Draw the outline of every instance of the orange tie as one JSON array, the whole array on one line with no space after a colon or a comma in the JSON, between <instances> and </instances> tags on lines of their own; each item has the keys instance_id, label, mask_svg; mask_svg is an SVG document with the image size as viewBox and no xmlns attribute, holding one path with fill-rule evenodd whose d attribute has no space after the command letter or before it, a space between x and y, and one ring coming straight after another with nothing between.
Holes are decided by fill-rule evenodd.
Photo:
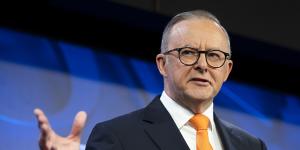
<instances>
[{"instance_id":1,"label":"orange tie","mask_svg":"<svg viewBox=\"0 0 300 150\"><path fill-rule=\"evenodd\" d=\"M209 142L208 133L208 131L209 119L205 116L201 114L197 114L193 116L189 121L196 130L197 131L196 140L196 144L197 150L212 150L212 148Z\"/></svg>"}]
</instances>

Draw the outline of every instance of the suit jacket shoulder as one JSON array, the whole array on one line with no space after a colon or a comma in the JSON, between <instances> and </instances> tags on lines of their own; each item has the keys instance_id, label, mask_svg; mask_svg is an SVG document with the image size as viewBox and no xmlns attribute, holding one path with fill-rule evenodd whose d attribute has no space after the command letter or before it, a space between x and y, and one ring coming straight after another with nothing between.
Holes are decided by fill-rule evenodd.
<instances>
[{"instance_id":1,"label":"suit jacket shoulder","mask_svg":"<svg viewBox=\"0 0 300 150\"><path fill-rule=\"evenodd\" d=\"M167 111L161 103L157 96L147 107L105 122L99 123L95 126L91 133L87 143L86 149L89 150L140 150L142 149L145 150L188 150L188 147L174 122L171 117Z\"/></svg>"},{"instance_id":2,"label":"suit jacket shoulder","mask_svg":"<svg viewBox=\"0 0 300 150\"><path fill-rule=\"evenodd\" d=\"M137 118L140 118L142 110L139 110L123 116L122 116L100 123L96 124L91 133L87 143L86 150L120 150L125 148L126 144L127 144L133 140L136 140L133 138L138 135L140 130L136 130L141 127L139 127L139 122ZM134 129L134 133L130 133L133 131ZM125 142L124 139L128 139ZM132 135L134 134L135 136Z\"/></svg>"}]
</instances>

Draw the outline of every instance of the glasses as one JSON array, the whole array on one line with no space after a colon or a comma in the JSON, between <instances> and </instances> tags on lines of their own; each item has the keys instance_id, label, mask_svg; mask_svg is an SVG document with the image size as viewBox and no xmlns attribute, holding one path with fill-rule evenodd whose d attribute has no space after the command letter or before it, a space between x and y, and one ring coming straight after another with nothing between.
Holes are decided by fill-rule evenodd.
<instances>
[{"instance_id":1,"label":"glasses","mask_svg":"<svg viewBox=\"0 0 300 150\"><path fill-rule=\"evenodd\" d=\"M213 68L218 68L222 67L227 59L229 60L231 56L229 53L224 52L220 50L215 50L199 51L198 49L190 47L184 47L180 48L176 48L163 53L165 55L167 55L174 51L177 51L179 55L179 59L182 64L189 66L191 66L197 63L200 57L200 54L203 53L205 54L206 61L209 66Z\"/></svg>"}]
</instances>

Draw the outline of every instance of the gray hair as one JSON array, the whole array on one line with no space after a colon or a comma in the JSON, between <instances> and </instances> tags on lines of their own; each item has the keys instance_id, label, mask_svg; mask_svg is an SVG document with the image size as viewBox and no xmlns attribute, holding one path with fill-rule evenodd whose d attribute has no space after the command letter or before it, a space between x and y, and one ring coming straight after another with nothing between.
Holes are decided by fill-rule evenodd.
<instances>
[{"instance_id":1,"label":"gray hair","mask_svg":"<svg viewBox=\"0 0 300 150\"><path fill-rule=\"evenodd\" d=\"M161 53L162 53L168 50L168 46L169 36L172 29L174 25L182 21L192 19L207 19L217 23L224 32L228 40L229 51L231 52L230 47L230 41L229 36L227 32L223 26L221 25L219 20L211 13L207 11L203 10L192 10L194 11L183 12L179 14L178 14L171 19L166 26L163 32L161 44Z\"/></svg>"}]
</instances>

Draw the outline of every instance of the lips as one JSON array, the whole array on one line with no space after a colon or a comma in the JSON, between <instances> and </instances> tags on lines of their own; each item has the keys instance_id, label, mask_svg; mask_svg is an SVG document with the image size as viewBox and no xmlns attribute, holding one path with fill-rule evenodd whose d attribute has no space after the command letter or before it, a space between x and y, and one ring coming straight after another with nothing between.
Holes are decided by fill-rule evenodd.
<instances>
[{"instance_id":1,"label":"lips","mask_svg":"<svg viewBox=\"0 0 300 150\"><path fill-rule=\"evenodd\" d=\"M195 78L191 78L190 82L191 81L194 82L199 85L206 86L211 84L212 83L208 80L204 78L201 78L197 77Z\"/></svg>"}]
</instances>

